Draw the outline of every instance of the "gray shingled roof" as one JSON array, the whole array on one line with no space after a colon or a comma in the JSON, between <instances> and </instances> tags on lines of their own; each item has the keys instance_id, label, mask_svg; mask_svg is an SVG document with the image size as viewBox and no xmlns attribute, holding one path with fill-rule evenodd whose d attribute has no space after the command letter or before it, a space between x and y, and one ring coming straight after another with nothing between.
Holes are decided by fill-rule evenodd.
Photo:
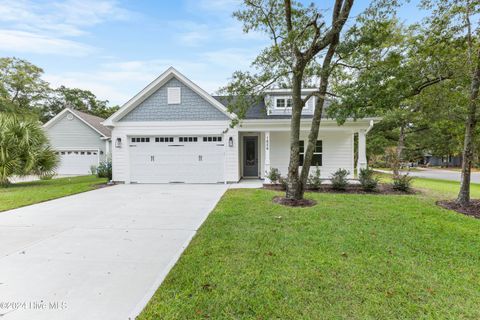
<instances>
[{"instance_id":1,"label":"gray shingled roof","mask_svg":"<svg viewBox=\"0 0 480 320\"><path fill-rule=\"evenodd\" d=\"M289 115L267 115L265 102L263 98L258 102L257 102L249 108L245 116L245 119L289 119L292 117ZM229 96L213 96L215 99L227 107L229 99ZM329 105L328 101L325 101L324 107L324 111L321 118L328 118L325 111ZM302 115L302 118L312 118L314 115Z\"/></svg>"},{"instance_id":2,"label":"gray shingled roof","mask_svg":"<svg viewBox=\"0 0 480 320\"><path fill-rule=\"evenodd\" d=\"M104 135L108 137L111 137L111 130L100 123L106 119L77 110L73 109L69 109L70 111L82 119Z\"/></svg>"}]
</instances>

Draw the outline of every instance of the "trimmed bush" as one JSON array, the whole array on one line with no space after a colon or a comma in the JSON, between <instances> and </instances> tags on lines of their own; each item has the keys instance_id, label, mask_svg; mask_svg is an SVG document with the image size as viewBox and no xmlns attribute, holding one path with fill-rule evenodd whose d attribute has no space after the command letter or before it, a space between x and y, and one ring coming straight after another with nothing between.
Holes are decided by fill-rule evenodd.
<instances>
[{"instance_id":1,"label":"trimmed bush","mask_svg":"<svg viewBox=\"0 0 480 320\"><path fill-rule=\"evenodd\" d=\"M282 187L283 190L286 190L287 189L288 179L289 178L285 178L280 176L279 178L279 182Z\"/></svg>"},{"instance_id":2,"label":"trimmed bush","mask_svg":"<svg viewBox=\"0 0 480 320\"><path fill-rule=\"evenodd\" d=\"M276 184L280 181L281 177L281 176L280 172L278 168L271 168L267 175L267 177L271 182L272 184Z\"/></svg>"},{"instance_id":3,"label":"trimmed bush","mask_svg":"<svg viewBox=\"0 0 480 320\"><path fill-rule=\"evenodd\" d=\"M97 168L97 177L102 178L107 178L110 180L112 180L112 164L110 160L105 160L101 162Z\"/></svg>"},{"instance_id":4,"label":"trimmed bush","mask_svg":"<svg viewBox=\"0 0 480 320\"><path fill-rule=\"evenodd\" d=\"M368 168L364 168L359 170L359 181L361 185L363 190L369 192L374 191L377 189L378 183L378 178L374 175L374 171Z\"/></svg>"},{"instance_id":5,"label":"trimmed bush","mask_svg":"<svg viewBox=\"0 0 480 320\"><path fill-rule=\"evenodd\" d=\"M411 183L413 179L413 177L409 176L408 173L403 175L402 174L396 175L393 176L393 189L400 191L407 192L411 190Z\"/></svg>"},{"instance_id":6,"label":"trimmed bush","mask_svg":"<svg viewBox=\"0 0 480 320\"><path fill-rule=\"evenodd\" d=\"M332 173L331 179L332 187L334 190L345 191L349 183L347 179L348 174L349 176L349 171L345 169L338 169L333 175Z\"/></svg>"},{"instance_id":7,"label":"trimmed bush","mask_svg":"<svg viewBox=\"0 0 480 320\"><path fill-rule=\"evenodd\" d=\"M310 174L308 178L307 185L309 188L314 189L316 190L320 188L322 182L321 179L321 172L319 167L317 166L313 174Z\"/></svg>"}]
</instances>

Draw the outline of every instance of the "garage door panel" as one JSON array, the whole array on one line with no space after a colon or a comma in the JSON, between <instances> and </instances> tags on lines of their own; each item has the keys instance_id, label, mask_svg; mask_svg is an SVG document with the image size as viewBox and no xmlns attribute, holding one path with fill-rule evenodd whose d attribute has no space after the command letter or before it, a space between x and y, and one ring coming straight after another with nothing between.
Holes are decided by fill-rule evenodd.
<instances>
[{"instance_id":1,"label":"garage door panel","mask_svg":"<svg viewBox=\"0 0 480 320\"><path fill-rule=\"evenodd\" d=\"M59 157L59 164L56 170L56 174L63 174L67 175L72 174L84 174L86 175L91 173L91 166L97 166L99 161L99 152L96 150L65 150L63 151L58 151L57 153Z\"/></svg>"},{"instance_id":2,"label":"garage door panel","mask_svg":"<svg viewBox=\"0 0 480 320\"><path fill-rule=\"evenodd\" d=\"M223 181L224 161L224 148L223 144L208 142L203 142L203 138L197 137L197 142L180 142L178 137L174 137L174 142L164 143L155 142L157 137L149 137L150 142L138 143L132 144L130 148L131 170L131 181L139 183L164 183L175 182L198 183L215 183Z\"/></svg>"}]
</instances>

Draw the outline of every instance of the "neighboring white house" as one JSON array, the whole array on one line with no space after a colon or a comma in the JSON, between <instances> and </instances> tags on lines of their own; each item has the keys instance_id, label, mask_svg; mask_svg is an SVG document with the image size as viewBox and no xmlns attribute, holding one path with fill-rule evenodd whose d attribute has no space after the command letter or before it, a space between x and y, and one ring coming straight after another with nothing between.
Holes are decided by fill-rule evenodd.
<instances>
[{"instance_id":1,"label":"neighboring white house","mask_svg":"<svg viewBox=\"0 0 480 320\"><path fill-rule=\"evenodd\" d=\"M110 141L111 130L101 124L105 119L72 109L66 108L42 126L46 132L52 146L60 158L60 163L56 170L56 174L70 175L90 174L90 169L92 165L98 166L99 162L105 159L111 150Z\"/></svg>"},{"instance_id":2,"label":"neighboring white house","mask_svg":"<svg viewBox=\"0 0 480 320\"><path fill-rule=\"evenodd\" d=\"M173 68L169 68L104 122L105 126L112 128L112 144L113 180L118 182L133 183L164 183L175 182L198 183L236 182L243 178L264 178L270 168L278 168L285 176L288 166L290 144L289 140L290 128L291 99L287 90L271 90L265 99L251 108L237 127L231 128L231 120L237 116L227 111L224 98L211 96L197 85ZM353 178L354 166L354 133L359 135L359 167L366 167L365 142L365 134L372 128L375 119L363 119L355 121L348 121L342 126L337 125L335 120L324 118L322 121L314 159L321 169L322 177L327 178L339 168L347 169ZM306 140L312 117L314 102L313 98L307 102L301 122L301 143ZM308 94L309 90L304 90L304 95Z\"/></svg>"}]
</instances>

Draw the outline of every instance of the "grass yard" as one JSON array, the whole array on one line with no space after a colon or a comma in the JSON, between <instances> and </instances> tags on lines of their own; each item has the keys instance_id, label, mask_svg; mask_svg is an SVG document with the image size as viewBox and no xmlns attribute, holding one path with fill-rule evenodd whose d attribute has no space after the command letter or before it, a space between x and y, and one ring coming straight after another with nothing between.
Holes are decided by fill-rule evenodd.
<instances>
[{"instance_id":1,"label":"grass yard","mask_svg":"<svg viewBox=\"0 0 480 320\"><path fill-rule=\"evenodd\" d=\"M310 193L306 196L317 201L319 205L309 208L289 208L271 203L271 198L280 193L264 190L229 190L209 217L138 319L415 319L480 319L480 221L434 206L435 196L455 196L455 183L417 178L415 186L425 190L434 189L432 194L397 196ZM480 186L475 185L473 194L480 198Z\"/></svg>"},{"instance_id":2,"label":"grass yard","mask_svg":"<svg viewBox=\"0 0 480 320\"><path fill-rule=\"evenodd\" d=\"M434 200L452 199L457 197L460 187L460 183L456 181L443 180L424 178L414 178L412 184L414 188L418 189L424 193L422 196ZM471 195L472 199L480 199L480 184L472 183L471 186ZM391 182L391 174L377 174L380 178L382 182Z\"/></svg>"},{"instance_id":3,"label":"grass yard","mask_svg":"<svg viewBox=\"0 0 480 320\"><path fill-rule=\"evenodd\" d=\"M13 184L6 188L0 188L0 211L3 211L16 208L41 202L66 196L78 193L95 189L97 185L108 182L106 178L98 178L94 176L81 176L79 177L62 178L49 180L26 182Z\"/></svg>"}]
</instances>

